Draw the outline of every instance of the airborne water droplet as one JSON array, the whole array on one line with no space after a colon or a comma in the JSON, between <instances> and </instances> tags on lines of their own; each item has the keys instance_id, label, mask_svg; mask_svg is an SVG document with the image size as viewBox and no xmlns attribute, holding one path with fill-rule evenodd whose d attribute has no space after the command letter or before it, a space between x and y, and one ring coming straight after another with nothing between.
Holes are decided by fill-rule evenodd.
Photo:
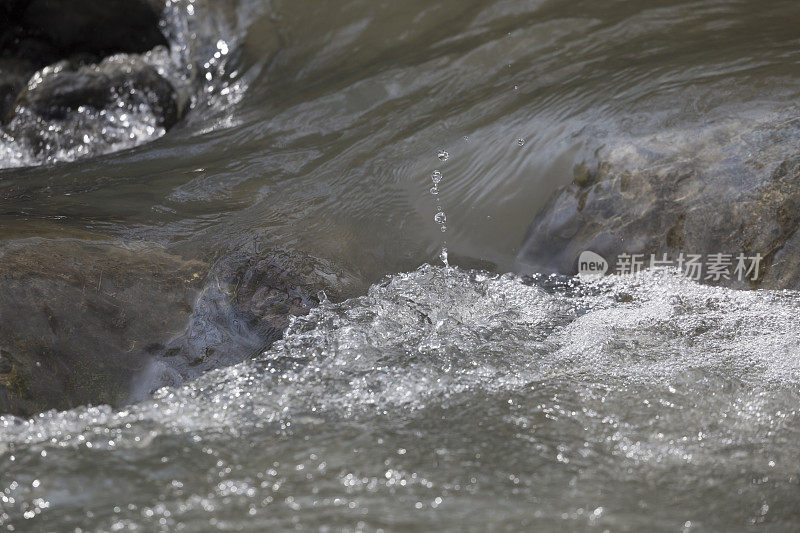
<instances>
[{"instance_id":1,"label":"airborne water droplet","mask_svg":"<svg viewBox=\"0 0 800 533\"><path fill-rule=\"evenodd\" d=\"M525 140L524 138L521 138L517 139L517 144L520 146L524 146L525 142Z\"/></svg>"},{"instance_id":2,"label":"airborne water droplet","mask_svg":"<svg viewBox=\"0 0 800 533\"><path fill-rule=\"evenodd\" d=\"M436 185L440 182L442 178L442 173L438 170L434 170L432 174L431 175L432 182Z\"/></svg>"},{"instance_id":3,"label":"airborne water droplet","mask_svg":"<svg viewBox=\"0 0 800 533\"><path fill-rule=\"evenodd\" d=\"M448 152L444 150L440 149L438 152L437 156L440 161L447 161L450 157Z\"/></svg>"},{"instance_id":4,"label":"airborne water droplet","mask_svg":"<svg viewBox=\"0 0 800 533\"><path fill-rule=\"evenodd\" d=\"M449 267L448 258L448 253L447 248L443 246L441 251L440 254L440 258L444 265Z\"/></svg>"},{"instance_id":5,"label":"airborne water droplet","mask_svg":"<svg viewBox=\"0 0 800 533\"><path fill-rule=\"evenodd\" d=\"M446 220L446 214L442 211L438 211L440 212L437 212L434 218L437 223L442 224L447 221Z\"/></svg>"}]
</instances>

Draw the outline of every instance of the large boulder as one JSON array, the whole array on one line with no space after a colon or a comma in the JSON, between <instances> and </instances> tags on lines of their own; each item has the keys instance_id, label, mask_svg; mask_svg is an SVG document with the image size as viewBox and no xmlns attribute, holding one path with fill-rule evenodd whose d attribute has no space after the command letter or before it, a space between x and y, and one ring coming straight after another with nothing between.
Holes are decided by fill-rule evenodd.
<instances>
[{"instance_id":1,"label":"large boulder","mask_svg":"<svg viewBox=\"0 0 800 533\"><path fill-rule=\"evenodd\" d=\"M607 260L612 271L621 258L638 254L647 267L653 254L658 260L666 257L671 265L680 267L679 259L699 254L707 267L710 257L721 254L732 261L728 277L717 278L704 271L699 280L740 288L755 287L782 288L800 286L800 235L797 231L800 215L800 155L794 155L777 164L740 166L726 173L707 174L693 161L629 170L618 170L603 162L591 169L585 166L576 167L573 183L559 189L532 222L517 260L517 269L527 274L532 272L575 274L578 270L578 258L583 251L589 250L599 254ZM749 258L760 257L759 275L733 276L736 260L741 254L749 269L756 261Z\"/></svg>"},{"instance_id":2,"label":"large boulder","mask_svg":"<svg viewBox=\"0 0 800 533\"><path fill-rule=\"evenodd\" d=\"M0 412L28 416L49 408L64 409L87 403L117 405L141 399L160 386L178 384L212 368L235 363L261 351L282 334L292 315L307 313L321 289L334 296L343 274L331 265L301 254L284 252L234 253L217 260L214 264L183 258L160 246L146 243L129 243L81 234L73 238L25 237L0 246Z\"/></svg>"},{"instance_id":3,"label":"large boulder","mask_svg":"<svg viewBox=\"0 0 800 533\"><path fill-rule=\"evenodd\" d=\"M149 364L152 340L175 334L187 320L208 268L197 261L186 261L152 245L129 245L101 240L29 238L15 241L3 247L0 259L0 396L0 412L28 415L50 408L64 409L85 403L119 403L127 397L129 381Z\"/></svg>"}]
</instances>

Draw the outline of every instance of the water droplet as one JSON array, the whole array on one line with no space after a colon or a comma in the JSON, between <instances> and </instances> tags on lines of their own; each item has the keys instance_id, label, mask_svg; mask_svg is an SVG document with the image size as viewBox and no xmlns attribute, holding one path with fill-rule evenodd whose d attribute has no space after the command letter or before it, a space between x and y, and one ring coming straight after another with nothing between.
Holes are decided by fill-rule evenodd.
<instances>
[{"instance_id":1,"label":"water droplet","mask_svg":"<svg viewBox=\"0 0 800 533\"><path fill-rule=\"evenodd\" d=\"M438 186L433 186L432 188L431 186L430 193L433 195L437 195L439 194L439 190Z\"/></svg>"},{"instance_id":2,"label":"water droplet","mask_svg":"<svg viewBox=\"0 0 800 533\"><path fill-rule=\"evenodd\" d=\"M449 266L448 259L448 253L447 248L443 246L439 256L441 260L444 264L445 266Z\"/></svg>"},{"instance_id":3,"label":"water droplet","mask_svg":"<svg viewBox=\"0 0 800 533\"><path fill-rule=\"evenodd\" d=\"M446 220L446 214L442 211L438 211L434 218L434 219L437 223L442 224L447 221Z\"/></svg>"},{"instance_id":4,"label":"water droplet","mask_svg":"<svg viewBox=\"0 0 800 533\"><path fill-rule=\"evenodd\" d=\"M438 152L437 156L439 160L444 162L448 160L450 156L448 152L444 150L440 149Z\"/></svg>"},{"instance_id":5,"label":"water droplet","mask_svg":"<svg viewBox=\"0 0 800 533\"><path fill-rule=\"evenodd\" d=\"M524 146L525 142L525 140L524 138L521 138L517 139L517 144L520 146Z\"/></svg>"},{"instance_id":6,"label":"water droplet","mask_svg":"<svg viewBox=\"0 0 800 533\"><path fill-rule=\"evenodd\" d=\"M516 92L519 88L519 86L518 85L514 85L514 89Z\"/></svg>"},{"instance_id":7,"label":"water droplet","mask_svg":"<svg viewBox=\"0 0 800 533\"><path fill-rule=\"evenodd\" d=\"M431 175L432 182L436 185L440 182L442 178L442 173L438 170L434 170L432 174Z\"/></svg>"}]
</instances>

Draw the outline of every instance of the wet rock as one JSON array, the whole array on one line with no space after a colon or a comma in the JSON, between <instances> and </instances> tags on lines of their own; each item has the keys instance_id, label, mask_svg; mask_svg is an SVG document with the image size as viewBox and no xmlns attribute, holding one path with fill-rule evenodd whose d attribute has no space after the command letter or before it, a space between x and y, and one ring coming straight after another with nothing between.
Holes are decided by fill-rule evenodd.
<instances>
[{"instance_id":1,"label":"wet rock","mask_svg":"<svg viewBox=\"0 0 800 533\"><path fill-rule=\"evenodd\" d=\"M179 384L208 370L237 363L247 357L260 353L281 337L292 316L305 315L318 304L317 293L324 290L336 297L342 274L332 265L305 254L275 251L255 256L243 253L235 253L218 260L212 268L194 304L192 314L182 332L162 344L152 345L153 364L138 382L132 397L138 400L162 386Z\"/></svg>"},{"instance_id":2,"label":"wet rock","mask_svg":"<svg viewBox=\"0 0 800 533\"><path fill-rule=\"evenodd\" d=\"M34 78L20 95L15 106L18 110L26 109L44 120L64 120L70 112L76 112L84 106L99 111L116 106L133 108L144 105L152 112L158 125L167 129L177 122L179 115L176 90L155 68L140 57L121 54L106 59L98 64L75 68L66 61L44 70Z\"/></svg>"},{"instance_id":3,"label":"wet rock","mask_svg":"<svg viewBox=\"0 0 800 533\"><path fill-rule=\"evenodd\" d=\"M18 95L25 87L29 78L42 67L65 60L77 65L95 63L108 56L119 53L141 53L168 43L159 28L159 18L164 5L161 1L125 0L7 0L0 4L0 118L4 122L8 120Z\"/></svg>"},{"instance_id":4,"label":"wet rock","mask_svg":"<svg viewBox=\"0 0 800 533\"><path fill-rule=\"evenodd\" d=\"M131 377L144 370L150 359L146 349L150 339L171 335L187 321L207 267L200 262L183 260L154 245L126 245L105 241L29 238L4 246L0 258L0 348L5 369L0 376L0 411L26 415L50 408L63 409L86 403L118 403L127 397Z\"/></svg>"},{"instance_id":5,"label":"wet rock","mask_svg":"<svg viewBox=\"0 0 800 533\"><path fill-rule=\"evenodd\" d=\"M91 239L82 233L79 238L21 238L0 248L0 412L26 416L51 408L64 409L87 403L118 405L143 398L161 386L176 385L212 368L233 364L262 351L282 335L292 316L305 314L318 302L315 296L320 289L335 297L343 275L332 265L303 254L273 251L256 255L245 253L231 254L212 264L180 257L157 245Z\"/></svg>"},{"instance_id":6,"label":"wet rock","mask_svg":"<svg viewBox=\"0 0 800 533\"><path fill-rule=\"evenodd\" d=\"M29 154L27 158L68 159L121 149L161 135L178 121L186 104L186 95L179 95L177 68L167 52L168 43L160 28L160 16L165 7L164 0L9 0L0 6L0 134L5 143L13 143L15 154ZM76 111L86 109L97 112L75 117ZM114 109L123 120L103 115Z\"/></svg>"},{"instance_id":7,"label":"wet rock","mask_svg":"<svg viewBox=\"0 0 800 533\"><path fill-rule=\"evenodd\" d=\"M734 276L702 280L729 286L779 288L800 286L800 236L797 231L800 215L800 154L775 165L751 165L726 174L706 175L689 161L682 164L654 165L636 170L615 170L603 162L590 172L576 166L574 182L558 190L532 223L517 259L517 269L526 273L540 272L577 273L577 260L582 251L591 250L607 258L613 271L616 258L623 254L642 254L647 264L652 254L661 259L665 253L673 262L682 254L730 254L735 259L740 253L747 257L761 256L760 275L753 281L752 274L741 281Z\"/></svg>"},{"instance_id":8,"label":"wet rock","mask_svg":"<svg viewBox=\"0 0 800 533\"><path fill-rule=\"evenodd\" d=\"M180 119L187 108L189 88L181 84L180 77L168 80L161 72L174 71L169 52L162 46L141 55L119 54L107 58L96 64L84 65L63 61L40 70L31 79L14 104L12 115L1 131L21 149L39 158L58 160L95 155L132 146L160 136Z\"/></svg>"}]
</instances>

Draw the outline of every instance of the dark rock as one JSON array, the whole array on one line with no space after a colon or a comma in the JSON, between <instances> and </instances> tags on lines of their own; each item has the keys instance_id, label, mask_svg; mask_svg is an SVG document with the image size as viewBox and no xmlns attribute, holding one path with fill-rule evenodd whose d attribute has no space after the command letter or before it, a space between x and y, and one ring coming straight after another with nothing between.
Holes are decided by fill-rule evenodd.
<instances>
[{"instance_id":1,"label":"dark rock","mask_svg":"<svg viewBox=\"0 0 800 533\"><path fill-rule=\"evenodd\" d=\"M797 231L800 214L800 154L771 167L746 168L726 175L707 176L687 163L680 165L651 166L650 170L614 171L605 163L590 173L577 166L575 182L558 190L532 223L517 259L517 269L525 273L554 272L571 275L577 273L577 258L583 250L591 250L605 257L613 271L615 259L622 254L643 254L648 262L652 253L660 258L665 254L673 260L681 254L743 254L748 257L762 255L760 276L755 280L720 279L711 281L734 287L796 288L800 282L800 235Z\"/></svg>"},{"instance_id":2,"label":"dark rock","mask_svg":"<svg viewBox=\"0 0 800 533\"><path fill-rule=\"evenodd\" d=\"M139 380L132 398L138 400L163 385L176 385L211 369L236 363L261 352L282 336L292 317L307 314L311 308L318 304L317 294L323 290L329 298L338 299L354 282L353 277L327 261L299 252L272 251L266 253L236 252L222 258L215 263L197 300L185 330L163 344L153 345L154 361L148 375Z\"/></svg>"},{"instance_id":3,"label":"dark rock","mask_svg":"<svg viewBox=\"0 0 800 533\"><path fill-rule=\"evenodd\" d=\"M142 0L5 0L0 6L0 49L2 56L22 58L37 63L39 67L79 54L85 54L93 57L97 60L116 53L142 53L159 45L166 45L167 43L158 26L162 3Z\"/></svg>"},{"instance_id":4,"label":"dark rock","mask_svg":"<svg viewBox=\"0 0 800 533\"><path fill-rule=\"evenodd\" d=\"M30 77L36 70L36 65L26 60L13 58L4 58L0 57L0 123L4 123L10 118L14 105L19 93L24 90Z\"/></svg>"},{"instance_id":5,"label":"dark rock","mask_svg":"<svg viewBox=\"0 0 800 533\"><path fill-rule=\"evenodd\" d=\"M0 3L0 123L8 122L12 115L15 102L36 70L64 60L75 67L99 62L105 57L120 53L143 53L155 47L168 44L159 27L159 17L165 3L159 0L5 0ZM96 81L83 91L85 97L96 88ZM153 80L138 80L139 84L153 85ZM78 80L73 80L71 85L76 88ZM140 75L151 75L141 71Z\"/></svg>"},{"instance_id":6,"label":"dark rock","mask_svg":"<svg viewBox=\"0 0 800 533\"><path fill-rule=\"evenodd\" d=\"M177 122L179 115L176 93L170 82L160 75L154 67L144 62L137 56L117 55L96 65L83 66L73 70L67 62L45 70L38 80L21 93L16 103L16 108L26 108L44 120L64 120L70 111L75 111L82 106L99 110L122 103L136 104L145 103L150 107L159 125L167 129Z\"/></svg>"}]
</instances>

